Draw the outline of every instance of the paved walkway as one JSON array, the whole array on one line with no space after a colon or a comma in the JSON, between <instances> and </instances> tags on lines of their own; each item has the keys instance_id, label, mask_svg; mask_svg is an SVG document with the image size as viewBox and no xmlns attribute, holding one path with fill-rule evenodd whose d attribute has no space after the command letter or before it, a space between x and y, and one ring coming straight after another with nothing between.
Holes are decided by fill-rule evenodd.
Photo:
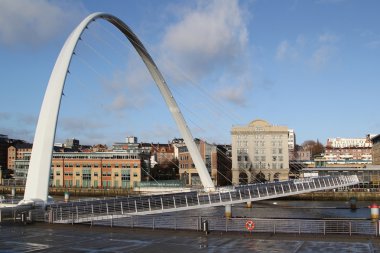
<instances>
[{"instance_id":1,"label":"paved walkway","mask_svg":"<svg viewBox=\"0 0 380 253\"><path fill-rule=\"evenodd\" d=\"M114 228L104 227L91 227L84 225L61 225L35 224L23 226L10 224L0 226L0 252L145 252L163 253L176 252L224 252L228 253L249 252L295 252L299 253L316 252L330 253L335 252L380 252L380 238L371 237L327 236L301 236L292 234L288 235L278 235L239 233L221 233L213 232L206 236L204 233L191 231L158 230Z\"/></svg>"}]
</instances>

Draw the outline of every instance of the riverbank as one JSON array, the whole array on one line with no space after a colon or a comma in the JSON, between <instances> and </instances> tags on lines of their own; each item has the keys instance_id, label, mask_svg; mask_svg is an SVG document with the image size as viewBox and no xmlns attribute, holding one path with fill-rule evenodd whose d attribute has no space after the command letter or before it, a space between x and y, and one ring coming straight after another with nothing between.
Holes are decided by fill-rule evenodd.
<instances>
[{"instance_id":1,"label":"riverbank","mask_svg":"<svg viewBox=\"0 0 380 253\"><path fill-rule=\"evenodd\" d=\"M312 200L323 201L327 200L336 201L347 201L351 199L349 198L355 198L360 201L379 201L380 199L380 192L358 192L352 191L348 192L337 192L330 191L326 192L315 192L290 196L282 198L280 199L289 200Z\"/></svg>"}]
</instances>

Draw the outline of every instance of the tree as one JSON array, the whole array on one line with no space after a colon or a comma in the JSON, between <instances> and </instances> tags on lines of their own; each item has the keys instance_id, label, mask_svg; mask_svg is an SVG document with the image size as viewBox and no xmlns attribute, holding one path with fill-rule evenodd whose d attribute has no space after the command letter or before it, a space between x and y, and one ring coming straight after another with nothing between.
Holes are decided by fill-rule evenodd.
<instances>
[{"instance_id":1,"label":"tree","mask_svg":"<svg viewBox=\"0 0 380 253\"><path fill-rule=\"evenodd\" d=\"M303 150L308 150L311 152L311 156L314 158L315 156L320 155L325 152L325 147L320 143L318 139L316 140L318 141L311 140L307 140L303 142L302 146Z\"/></svg>"}]
</instances>

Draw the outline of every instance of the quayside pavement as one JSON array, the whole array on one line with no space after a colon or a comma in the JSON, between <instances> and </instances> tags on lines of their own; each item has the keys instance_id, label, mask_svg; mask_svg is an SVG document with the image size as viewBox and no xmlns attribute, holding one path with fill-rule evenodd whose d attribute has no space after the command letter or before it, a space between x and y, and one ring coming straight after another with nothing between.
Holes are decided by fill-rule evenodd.
<instances>
[{"instance_id":1,"label":"quayside pavement","mask_svg":"<svg viewBox=\"0 0 380 253\"><path fill-rule=\"evenodd\" d=\"M100 227L92 227L84 225L71 225L36 223L28 226L4 224L0 226L0 252L131 252L158 253L179 252L183 253L190 252L237 252L263 252L270 253L274 252L295 253L321 252L325 253L344 252L357 252L361 253L380 252L380 239L368 236L320 235L293 235L259 233L235 232L224 233L218 232L213 232L207 235L203 232L163 230L157 231L146 229L135 229Z\"/></svg>"}]
</instances>

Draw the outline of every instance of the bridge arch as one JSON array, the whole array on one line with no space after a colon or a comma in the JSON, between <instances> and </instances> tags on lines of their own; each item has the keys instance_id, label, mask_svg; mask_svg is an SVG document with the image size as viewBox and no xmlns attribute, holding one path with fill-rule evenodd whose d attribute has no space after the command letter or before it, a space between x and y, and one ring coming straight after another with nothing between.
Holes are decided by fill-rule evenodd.
<instances>
[{"instance_id":1,"label":"bridge arch","mask_svg":"<svg viewBox=\"0 0 380 253\"><path fill-rule=\"evenodd\" d=\"M86 17L73 31L69 36L61 50L50 77L41 108L34 138L33 146L25 190L24 199L20 204L35 203L39 202L46 203L48 195L48 189L53 147L56 130L58 116L64 84L73 53L83 31L87 28L89 24L97 19L103 19L109 22L117 28L124 34L138 53L143 61L160 91L185 142L194 162L203 185L206 190L214 190L214 185L194 141L191 133L179 108L161 73L153 60L139 39L127 25L118 18L112 15L104 13L93 13Z\"/></svg>"}]
</instances>

